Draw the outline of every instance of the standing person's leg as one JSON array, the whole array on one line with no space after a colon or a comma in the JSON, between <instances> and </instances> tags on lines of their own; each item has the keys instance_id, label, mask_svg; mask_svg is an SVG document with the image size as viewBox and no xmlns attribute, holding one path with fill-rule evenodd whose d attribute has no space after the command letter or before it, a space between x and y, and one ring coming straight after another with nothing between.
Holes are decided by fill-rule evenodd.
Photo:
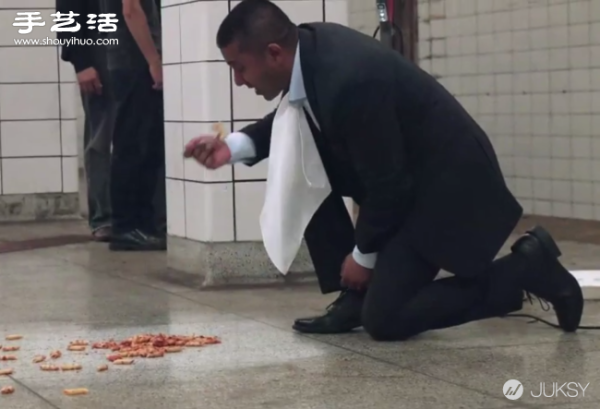
<instances>
[{"instance_id":1,"label":"standing person's leg","mask_svg":"<svg viewBox=\"0 0 600 409\"><path fill-rule=\"evenodd\" d=\"M159 161L164 145L160 140L164 132L162 126L156 127L162 113L162 92L152 89L153 82L147 68L114 70L111 74L112 82L117 104L117 111L113 141L111 172L111 199L113 216L112 221L113 235L110 246L110 250L162 250L166 248L164 240L159 239L144 231L145 217L141 216L152 201L157 178L156 165ZM152 174L153 183L149 183L148 173Z\"/></svg>"},{"instance_id":2,"label":"standing person's leg","mask_svg":"<svg viewBox=\"0 0 600 409\"><path fill-rule=\"evenodd\" d=\"M109 241L111 231L110 172L111 144L115 118L115 106L110 84L110 78L107 67L106 51L104 47L92 47L94 67L98 74L102 89L100 94L81 93L85 114L84 153L84 164L86 176L88 193L88 222L94 236L99 241Z\"/></svg>"},{"instance_id":3,"label":"standing person's leg","mask_svg":"<svg viewBox=\"0 0 600 409\"><path fill-rule=\"evenodd\" d=\"M82 100L85 112L84 153L84 164L86 176L88 193L88 222L94 236L99 241L109 241L111 229L110 176L110 151L114 122L114 105L107 92L101 95L91 94L82 94Z\"/></svg>"},{"instance_id":4,"label":"standing person's leg","mask_svg":"<svg viewBox=\"0 0 600 409\"><path fill-rule=\"evenodd\" d=\"M375 340L403 340L428 330L445 328L483 319L502 316L520 310L523 302L523 291L527 291L547 300L553 304L560 325L566 331L574 331L579 325L583 308L583 300L580 287L574 277L560 265L556 257L560 255L551 237L542 228L537 228L513 244L512 253L495 260L488 269L475 278L454 277L433 281L436 271L409 246L407 238L400 233L386 247L380 254L364 301L362 322L365 329Z\"/></svg>"},{"instance_id":5,"label":"standing person's leg","mask_svg":"<svg viewBox=\"0 0 600 409\"><path fill-rule=\"evenodd\" d=\"M166 201L165 148L163 91L152 90L153 94L148 100L146 107L148 114L148 137L146 141L147 147L147 155L144 162L140 186L139 204L140 208L140 226L143 231L159 237L164 237L166 233Z\"/></svg>"}]
</instances>

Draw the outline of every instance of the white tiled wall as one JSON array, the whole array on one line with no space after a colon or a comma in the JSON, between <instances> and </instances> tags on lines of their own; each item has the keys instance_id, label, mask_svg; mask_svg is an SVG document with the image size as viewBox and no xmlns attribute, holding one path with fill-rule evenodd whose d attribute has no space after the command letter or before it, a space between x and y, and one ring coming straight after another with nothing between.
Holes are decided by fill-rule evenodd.
<instances>
[{"instance_id":1,"label":"white tiled wall","mask_svg":"<svg viewBox=\"0 0 600 409\"><path fill-rule=\"evenodd\" d=\"M230 166L216 171L204 170L192 160L183 160L182 155L184 146L191 138L204 133L211 133L211 126L218 121L224 123L228 131L235 130L262 117L276 107L276 102L267 102L247 89L235 87L230 77L230 71L215 44L218 26L229 11L238 2L214 0L201 1L163 0L162 18L163 30L165 109L168 227L169 234L194 240L209 242L252 241L261 239L258 218L263 203L267 165L266 161L251 168L242 165ZM348 25L347 0L283 0L275 2L297 23L328 20Z\"/></svg>"},{"instance_id":2,"label":"white tiled wall","mask_svg":"<svg viewBox=\"0 0 600 409\"><path fill-rule=\"evenodd\" d=\"M18 45L14 40L56 38L55 34L50 29L53 24L54 0L0 0L0 190L0 194L19 194L69 192L78 192L77 174L77 102L78 96L72 67L59 59L59 47L52 45L48 46ZM28 34L19 34L19 28L12 25L19 11L38 12L45 25L36 27Z\"/></svg>"},{"instance_id":3,"label":"white tiled wall","mask_svg":"<svg viewBox=\"0 0 600 409\"><path fill-rule=\"evenodd\" d=\"M600 220L600 0L419 0L419 59L421 67L436 76L463 104L489 134L496 149L507 181L527 212L534 214Z\"/></svg>"},{"instance_id":4,"label":"white tiled wall","mask_svg":"<svg viewBox=\"0 0 600 409\"><path fill-rule=\"evenodd\" d=\"M372 36L379 24L375 4L376 6L376 0L348 0L348 25L353 28L365 34Z\"/></svg>"}]
</instances>

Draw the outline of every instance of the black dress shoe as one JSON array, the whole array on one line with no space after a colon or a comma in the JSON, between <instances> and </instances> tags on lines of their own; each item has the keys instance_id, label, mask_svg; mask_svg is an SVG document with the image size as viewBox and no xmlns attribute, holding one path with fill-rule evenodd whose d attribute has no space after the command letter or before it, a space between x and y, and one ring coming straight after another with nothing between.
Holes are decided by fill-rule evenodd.
<instances>
[{"instance_id":1,"label":"black dress shoe","mask_svg":"<svg viewBox=\"0 0 600 409\"><path fill-rule=\"evenodd\" d=\"M561 255L559 248L549 233L540 226L536 226L515 242L511 248L513 252L527 257L529 267L523 278L523 287L525 291L551 303L555 311L559 326L566 332L575 332L580 325L584 304L583 294L580 285L573 275L561 265L558 259Z\"/></svg>"},{"instance_id":2,"label":"black dress shoe","mask_svg":"<svg viewBox=\"0 0 600 409\"><path fill-rule=\"evenodd\" d=\"M125 233L113 234L108 248L112 251L162 251L166 250L166 240L161 238L146 234L139 230L135 230Z\"/></svg>"},{"instance_id":3,"label":"black dress shoe","mask_svg":"<svg viewBox=\"0 0 600 409\"><path fill-rule=\"evenodd\" d=\"M305 333L332 334L349 332L362 326L361 321L361 315L363 300L363 295L352 291L343 291L340 295L327 309L327 311L324 315L298 319L294 322L293 329L300 332Z\"/></svg>"}]
</instances>

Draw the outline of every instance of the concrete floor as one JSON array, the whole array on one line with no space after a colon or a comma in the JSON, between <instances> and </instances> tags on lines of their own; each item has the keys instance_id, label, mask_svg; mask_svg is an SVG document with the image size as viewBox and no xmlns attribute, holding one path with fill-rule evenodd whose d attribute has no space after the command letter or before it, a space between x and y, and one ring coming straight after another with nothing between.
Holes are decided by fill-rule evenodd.
<instances>
[{"instance_id":1,"label":"concrete floor","mask_svg":"<svg viewBox=\"0 0 600 409\"><path fill-rule=\"evenodd\" d=\"M87 243L0 255L0 345L20 345L21 351L0 353L17 355L18 361L0 362L0 369L12 367L15 374L0 378L0 386L14 385L16 393L0 397L0 409L137 409L253 409L264 408L314 409L527 408L556 406L562 409L596 409L600 401L600 334L590 330L567 336L550 327L520 319L495 319L430 333L404 343L374 343L363 333L334 336L306 336L293 333L290 326L295 317L319 313L333 298L321 296L315 286L204 290L194 288L194 279L166 269L164 254L111 254L103 244ZM66 352L69 341L83 339L93 342L113 338L122 339L140 333L219 335L223 343L154 359L138 360L131 366L111 366L107 372L97 373L96 367L105 362L105 351ZM42 372L32 361L34 355L45 354L60 348L65 356L58 363L80 363L84 368L78 372ZM537 394L541 383L578 382L588 386L583 397L531 397L530 390ZM525 386L523 398L510 401L501 393L505 381L518 378ZM34 227L10 226L0 228L0 240L28 236L25 232ZM600 247L570 243L583 265L587 256L598 257ZM584 325L600 324L600 307L595 302L586 305ZM88 387L87 396L69 397L62 394L64 388ZM17 342L3 341L7 334L21 334L24 338ZM61 231L60 227L43 227L49 231Z\"/></svg>"}]
</instances>

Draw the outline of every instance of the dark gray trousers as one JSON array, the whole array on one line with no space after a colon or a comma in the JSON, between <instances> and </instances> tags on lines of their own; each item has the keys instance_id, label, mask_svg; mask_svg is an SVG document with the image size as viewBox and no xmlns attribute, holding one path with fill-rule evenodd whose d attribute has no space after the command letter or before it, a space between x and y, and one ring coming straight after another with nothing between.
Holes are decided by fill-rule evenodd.
<instances>
[{"instance_id":1,"label":"dark gray trousers","mask_svg":"<svg viewBox=\"0 0 600 409\"><path fill-rule=\"evenodd\" d=\"M94 47L94 57L95 63L94 68L98 71L103 88L102 95L81 93L82 102L85 114L84 143L84 164L86 176L88 193L88 222L92 231L111 225L110 180L111 144L115 125L116 105L111 91L105 53L102 46Z\"/></svg>"}]
</instances>

